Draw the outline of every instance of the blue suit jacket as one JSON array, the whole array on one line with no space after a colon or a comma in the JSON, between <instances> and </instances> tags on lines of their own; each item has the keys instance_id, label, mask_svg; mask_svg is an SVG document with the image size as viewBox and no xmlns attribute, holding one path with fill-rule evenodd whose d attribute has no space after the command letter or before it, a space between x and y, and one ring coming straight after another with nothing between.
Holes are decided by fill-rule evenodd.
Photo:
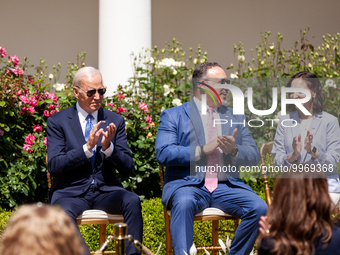
<instances>
[{"instance_id":1,"label":"blue suit jacket","mask_svg":"<svg viewBox=\"0 0 340 255\"><path fill-rule=\"evenodd\" d=\"M160 164L166 166L165 177L165 184L163 188L162 203L167 208L169 200L174 191L181 187L189 185L198 185L203 181L204 175L203 171L195 172L196 166L206 166L208 157L204 157L197 162L195 162L194 158L196 146L206 144L203 125L196 105L193 100L180 106L163 111L160 120L156 141L156 158ZM220 126L222 127L222 134L231 135L234 129L238 128L236 136L236 143L239 150L237 159L233 164L230 155L224 153L224 165L238 166L239 165L247 166L256 165L260 159L259 151L247 127L247 123L244 115L233 115L233 109L221 105L218 109L221 119L227 119L228 123ZM238 171L237 171L233 173L226 172L229 182L237 186L250 190L252 189L240 180ZM230 125L231 119L233 122L232 128Z\"/></svg>"},{"instance_id":2,"label":"blue suit jacket","mask_svg":"<svg viewBox=\"0 0 340 255\"><path fill-rule=\"evenodd\" d=\"M107 158L101 151L101 143L102 135L100 136L97 144L94 169L92 169L91 163L84 153L83 146L86 143L84 138L75 104L73 106L55 114L47 119L47 134L48 170L54 178L54 184L51 190L52 196L51 203L62 197L78 196L85 192L91 184L92 178L94 178L100 190L105 191L110 191L123 188L116 176L116 169L120 174L127 175L133 172L134 165L131 153L127 143L127 139L125 131L125 122L123 117L116 113L102 108L98 109L98 121L105 120L106 124L101 124L100 128L106 130L106 126L112 122L116 125L117 131L112 141L114 148L112 155Z\"/></svg>"},{"instance_id":3,"label":"blue suit jacket","mask_svg":"<svg viewBox=\"0 0 340 255\"><path fill-rule=\"evenodd\" d=\"M327 169L333 168L333 171L328 171L326 174L327 178L338 178L338 173L336 169L340 158L340 133L338 120L334 116L325 112L321 112L313 115L312 121L309 130L313 135L313 140L312 144L318 149L319 155L317 159L314 158L303 149L301 153L297 160L298 163L310 163L323 165L327 166ZM288 156L293 150L292 144L294 136L298 137L301 129L298 111L296 110L281 118L276 131L272 153L274 160L274 164L277 166L287 166L291 165L288 161ZM285 120L283 124L291 127L285 127L281 124L283 120ZM304 141L301 141L303 148ZM292 127L296 123L298 124L294 127Z\"/></svg>"}]
</instances>

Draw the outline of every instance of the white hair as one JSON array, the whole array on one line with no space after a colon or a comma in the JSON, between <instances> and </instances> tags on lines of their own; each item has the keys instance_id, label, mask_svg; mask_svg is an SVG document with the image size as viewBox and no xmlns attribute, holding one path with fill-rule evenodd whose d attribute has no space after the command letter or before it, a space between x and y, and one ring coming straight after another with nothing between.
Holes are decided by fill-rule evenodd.
<instances>
[{"instance_id":1,"label":"white hair","mask_svg":"<svg viewBox=\"0 0 340 255\"><path fill-rule=\"evenodd\" d=\"M102 75L101 74L98 70L93 67L87 66L88 67L83 67L79 69L76 73L73 78L73 87L80 87L81 82L83 78L88 77L93 77L99 74L101 76L102 82L103 83Z\"/></svg>"}]
</instances>

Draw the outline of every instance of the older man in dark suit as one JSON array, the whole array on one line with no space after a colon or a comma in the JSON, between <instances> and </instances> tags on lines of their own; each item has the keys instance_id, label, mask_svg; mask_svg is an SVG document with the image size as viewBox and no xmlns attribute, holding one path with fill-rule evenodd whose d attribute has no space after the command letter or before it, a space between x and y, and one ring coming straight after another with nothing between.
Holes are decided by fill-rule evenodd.
<instances>
[{"instance_id":1,"label":"older man in dark suit","mask_svg":"<svg viewBox=\"0 0 340 255\"><path fill-rule=\"evenodd\" d=\"M103 86L101 74L94 67L85 67L78 70L73 79L73 91L78 100L76 104L50 117L47 122L48 160L48 168L54 179L54 185L51 190L51 203L61 205L75 222L77 216L87 209L99 209L111 213L123 214L125 223L129 224L128 233L136 239L142 241L142 221L140 199L136 194L126 191L116 176L116 169L120 174L127 175L132 173L134 165L131 153L127 143L124 118L117 113L101 108L103 97L106 90ZM130 243L127 247L127 254L140 253Z\"/></svg>"}]
</instances>

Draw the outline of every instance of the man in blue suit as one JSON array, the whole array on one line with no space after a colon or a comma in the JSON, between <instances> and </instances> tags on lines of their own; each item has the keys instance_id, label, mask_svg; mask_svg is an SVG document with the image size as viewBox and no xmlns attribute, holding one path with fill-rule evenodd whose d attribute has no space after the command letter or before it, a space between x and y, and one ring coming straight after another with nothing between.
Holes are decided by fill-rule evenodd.
<instances>
[{"instance_id":1,"label":"man in blue suit","mask_svg":"<svg viewBox=\"0 0 340 255\"><path fill-rule=\"evenodd\" d=\"M101 108L103 97L106 90L103 86L101 74L94 67L83 67L76 72L73 81L73 91L78 100L76 104L50 117L47 122L48 162L48 168L54 179L54 184L51 190L51 204L58 204L68 213L75 222L78 215L89 209L99 209L112 214L123 214L124 220L128 225L128 233L138 240L142 241L142 230L143 226L140 201L136 194L126 191L116 176L116 170L123 175L128 175L133 172L134 164L130 150L127 144L124 118L117 113ZM127 249L127 254L141 253L129 243Z\"/></svg>"},{"instance_id":2,"label":"man in blue suit","mask_svg":"<svg viewBox=\"0 0 340 255\"><path fill-rule=\"evenodd\" d=\"M170 228L175 255L179 255L189 251L193 241L193 223L194 215L209 207L215 207L242 220L235 234L231 247L231 254L249 254L257 237L260 216L265 215L267 207L264 201L253 192L251 188L239 179L238 166L256 165L260 159L259 151L248 129L244 115L234 115L231 108L221 105L219 99L226 101L227 90L214 88L216 84L228 83L227 76L219 64L207 62L201 65L193 72L194 97L191 101L180 106L166 110L162 113L156 141L156 157L160 164L166 166L165 179L162 198L162 203L167 210L171 210L171 219ZM202 99L204 94L210 91L214 98L206 96L206 106L202 106ZM208 108L208 114L201 113L204 107ZM217 126L216 123L225 123ZM217 168L211 168L214 164ZM219 96L215 95L213 89Z\"/></svg>"}]
</instances>

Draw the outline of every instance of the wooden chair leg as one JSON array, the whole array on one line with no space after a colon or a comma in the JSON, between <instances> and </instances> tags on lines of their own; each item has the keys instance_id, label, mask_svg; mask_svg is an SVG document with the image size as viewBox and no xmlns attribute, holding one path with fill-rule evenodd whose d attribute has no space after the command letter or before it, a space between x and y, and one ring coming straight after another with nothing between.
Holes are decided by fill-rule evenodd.
<instances>
[{"instance_id":1,"label":"wooden chair leg","mask_svg":"<svg viewBox=\"0 0 340 255\"><path fill-rule=\"evenodd\" d=\"M106 224L100 224L99 239L99 247L105 242L106 230Z\"/></svg>"},{"instance_id":2,"label":"wooden chair leg","mask_svg":"<svg viewBox=\"0 0 340 255\"><path fill-rule=\"evenodd\" d=\"M235 222L234 227L235 225L234 229L235 233L239 225L239 219L234 219L234 224Z\"/></svg>"},{"instance_id":3,"label":"wooden chair leg","mask_svg":"<svg viewBox=\"0 0 340 255\"><path fill-rule=\"evenodd\" d=\"M219 220L213 220L212 223L212 246L215 247L217 246L218 240L218 234L219 224ZM216 250L212 250L212 255L216 255Z\"/></svg>"},{"instance_id":4,"label":"wooden chair leg","mask_svg":"<svg viewBox=\"0 0 340 255\"><path fill-rule=\"evenodd\" d=\"M170 231L170 218L165 208L163 208L164 210L164 216L165 226L166 242L166 255L170 255L172 251L172 243Z\"/></svg>"}]
</instances>

